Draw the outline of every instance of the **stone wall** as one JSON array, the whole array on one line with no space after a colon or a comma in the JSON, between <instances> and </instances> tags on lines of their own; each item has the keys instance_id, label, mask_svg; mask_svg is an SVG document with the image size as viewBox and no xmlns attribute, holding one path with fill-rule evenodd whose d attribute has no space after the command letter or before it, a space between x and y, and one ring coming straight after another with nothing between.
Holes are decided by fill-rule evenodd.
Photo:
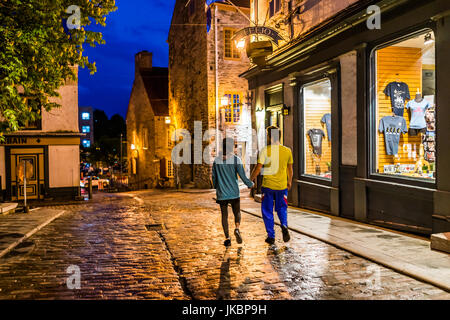
<instances>
[{"instance_id":1,"label":"stone wall","mask_svg":"<svg viewBox=\"0 0 450 320\"><path fill-rule=\"evenodd\" d=\"M212 19L214 24L215 13L217 13L218 24L217 25L217 59L218 63L217 67L218 73L218 101L220 107L220 101L224 94L231 93L239 93L243 104L241 114L241 121L237 124L233 124L225 123L223 111L219 113L219 129L223 131L226 135L234 138L237 143L245 143L246 149L243 161L246 165L245 167L248 174L250 170L250 156L252 148L251 106L247 105L248 87L248 81L238 76L249 68L250 64L244 48L240 52L240 59L238 60L225 58L224 49L224 30L227 28L236 30L249 26L249 21L233 7L224 5L216 5L212 13ZM216 59L215 50L215 26L213 24L211 30L208 34L208 64L210 67L208 70L208 98L210 113L210 123L215 129L216 91L216 74L215 63ZM241 11L249 16L249 10L242 8Z\"/></svg>"},{"instance_id":2,"label":"stone wall","mask_svg":"<svg viewBox=\"0 0 450 320\"><path fill-rule=\"evenodd\" d=\"M289 23L283 23L285 20L289 12L288 7L289 0L282 0L282 5L281 10L267 21L266 25L272 27L278 31L285 40L280 42L280 48L287 44L292 40L299 37L326 20L358 1L359 0L292 0L292 8L294 9L300 6L300 14L295 16L293 19L293 33L291 33L291 29ZM267 14L270 0L258 0L258 20L260 26L264 22Z\"/></svg>"},{"instance_id":3,"label":"stone wall","mask_svg":"<svg viewBox=\"0 0 450 320\"><path fill-rule=\"evenodd\" d=\"M212 23L211 30L207 34L206 27L206 16L204 10L204 0L195 0L196 11L189 16L189 9L185 7L185 1L176 1L169 37L169 106L171 118L177 129L187 129L193 134L194 121L202 121L203 132L216 129L216 101L220 102L221 97L226 93L239 92L243 101L248 89L247 80L239 78L239 74L248 69L249 63L244 52L240 61L224 59L223 27L231 27L238 30L243 27L248 25L247 19L229 5L212 5ZM192 180L197 188L210 188L211 165L204 163L203 164L187 165L181 165L178 171L181 184L189 184ZM239 142L248 142L245 147L251 151L251 135L250 108L242 108L246 111L241 116L247 123L242 122L238 124L226 125L222 129L229 129ZM215 28L214 24L216 8L217 7L218 26L217 33L218 37L217 58L218 84L219 90L216 98L216 67ZM211 143L215 146L215 139L203 142L203 149ZM211 157L215 155L214 149Z\"/></svg>"},{"instance_id":4,"label":"stone wall","mask_svg":"<svg viewBox=\"0 0 450 320\"><path fill-rule=\"evenodd\" d=\"M193 14L189 15L189 8L185 6L186 2L178 0L175 5L171 28L169 34L169 111L176 129L186 129L193 134L194 130L194 121L202 121L204 131L209 129L208 95L207 72L208 68L206 52L207 48L206 29L206 17L204 9L205 2L201 0L194 0L196 9ZM183 164L178 170L179 178L182 186L193 181L198 188L209 188L210 165L195 165Z\"/></svg>"}]
</instances>

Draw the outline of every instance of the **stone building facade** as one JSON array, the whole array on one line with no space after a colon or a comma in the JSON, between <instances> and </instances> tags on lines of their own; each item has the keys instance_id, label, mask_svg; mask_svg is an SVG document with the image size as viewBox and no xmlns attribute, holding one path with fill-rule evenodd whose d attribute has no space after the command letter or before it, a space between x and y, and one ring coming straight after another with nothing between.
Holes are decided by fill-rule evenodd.
<instances>
[{"instance_id":1,"label":"stone building facade","mask_svg":"<svg viewBox=\"0 0 450 320\"><path fill-rule=\"evenodd\" d=\"M219 1L210 6L211 14L210 30L207 31L208 20L203 0L191 0L188 6L184 0L177 0L175 6L168 39L169 47L169 103L170 115L176 129L186 129L193 134L195 121L201 121L203 134L209 130L214 136L211 140L203 141L203 149L211 144L211 150L210 161L215 157L217 144L214 137L220 129L219 139L225 135L234 137L236 144L236 151L242 158L248 172L252 147L251 110L247 102L248 86L246 79L239 78L239 74L248 69L249 61L244 52L238 50L231 38L234 32L249 25L249 21L244 15L250 16L249 1L234 1L239 10L231 5ZM181 185L192 184L199 188L210 188L211 165L203 161L202 164L181 164L176 170ZM202 152L196 149L195 153Z\"/></svg>"},{"instance_id":2,"label":"stone building facade","mask_svg":"<svg viewBox=\"0 0 450 320\"><path fill-rule=\"evenodd\" d=\"M173 169L170 156L170 148L171 142L169 137L170 127L168 105L168 68L152 67L152 53L144 51L136 54L135 59L135 76L126 117L127 129L127 151L129 167L129 183L133 188L144 189L156 187L160 181L166 180L166 186L173 185Z\"/></svg>"}]
</instances>

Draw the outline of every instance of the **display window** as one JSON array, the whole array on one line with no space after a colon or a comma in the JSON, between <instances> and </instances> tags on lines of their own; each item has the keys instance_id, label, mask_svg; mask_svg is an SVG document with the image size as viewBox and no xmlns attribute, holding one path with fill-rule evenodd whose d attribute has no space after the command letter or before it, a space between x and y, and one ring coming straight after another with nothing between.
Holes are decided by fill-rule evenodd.
<instances>
[{"instance_id":1,"label":"display window","mask_svg":"<svg viewBox=\"0 0 450 320\"><path fill-rule=\"evenodd\" d=\"M303 108L303 123L304 149L303 174L329 180L332 178L331 165L332 158L331 135L331 93L332 89L330 80L327 79L305 85L302 90Z\"/></svg>"},{"instance_id":2,"label":"display window","mask_svg":"<svg viewBox=\"0 0 450 320\"><path fill-rule=\"evenodd\" d=\"M402 39L385 47L380 47L374 51L373 57L374 61L373 86L376 93L372 118L372 159L372 172L378 174L430 181L434 181L436 169L435 120L436 100L435 77L435 40L433 31L428 31Z\"/></svg>"}]
</instances>

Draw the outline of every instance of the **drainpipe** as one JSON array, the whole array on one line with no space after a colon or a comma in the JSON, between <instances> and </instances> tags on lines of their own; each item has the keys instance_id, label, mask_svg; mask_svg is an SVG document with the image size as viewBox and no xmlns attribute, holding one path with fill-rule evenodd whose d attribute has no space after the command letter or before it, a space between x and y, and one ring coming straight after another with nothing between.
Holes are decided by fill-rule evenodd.
<instances>
[{"instance_id":1,"label":"drainpipe","mask_svg":"<svg viewBox=\"0 0 450 320\"><path fill-rule=\"evenodd\" d=\"M217 25L218 21L217 17L218 9L217 5L213 5L215 6L214 17L215 39L215 96L216 100L215 105L215 110L216 116L215 114L216 122L216 136L215 138L216 142L216 156L218 155L219 151L219 97L218 70L218 27Z\"/></svg>"}]
</instances>

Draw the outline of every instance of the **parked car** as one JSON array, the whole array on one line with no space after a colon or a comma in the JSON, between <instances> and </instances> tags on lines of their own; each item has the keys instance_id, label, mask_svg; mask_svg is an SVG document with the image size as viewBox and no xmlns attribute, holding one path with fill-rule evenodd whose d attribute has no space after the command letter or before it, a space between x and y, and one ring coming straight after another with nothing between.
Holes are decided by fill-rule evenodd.
<instances>
[{"instance_id":1,"label":"parked car","mask_svg":"<svg viewBox=\"0 0 450 320\"><path fill-rule=\"evenodd\" d=\"M95 188L99 188L100 183L101 185L101 189L108 186L109 184L109 180L105 179L101 179L98 177L92 177L92 187ZM80 187L84 188L86 187L87 189L89 182L89 178L91 177L85 177L84 179L80 181Z\"/></svg>"}]
</instances>

